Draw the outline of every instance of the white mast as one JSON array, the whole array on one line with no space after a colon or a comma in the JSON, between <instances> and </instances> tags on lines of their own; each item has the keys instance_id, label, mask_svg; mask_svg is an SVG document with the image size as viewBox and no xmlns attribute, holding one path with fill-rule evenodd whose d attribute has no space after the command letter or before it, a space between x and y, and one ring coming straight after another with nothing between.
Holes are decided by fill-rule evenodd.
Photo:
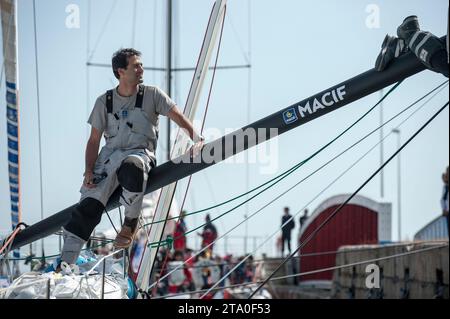
<instances>
[{"instance_id":1,"label":"white mast","mask_svg":"<svg viewBox=\"0 0 450 319\"><path fill-rule=\"evenodd\" d=\"M202 47L184 111L184 115L192 121L195 115L204 79L207 71L217 35L222 26L223 18L225 11L226 0L217 0L214 5L210 18ZM157 248L153 248L147 247L148 241L144 247L144 254L138 273L136 284L141 290L145 291L149 285L149 281L157 250ZM176 186L175 182L162 189L154 217L154 221L163 220L167 218L172 201ZM171 156L174 158L179 156L187 151L189 144L189 140L186 135L179 132L174 145ZM149 242L158 242L162 239L165 223L158 223L153 225L151 231L148 235Z\"/></svg>"}]
</instances>

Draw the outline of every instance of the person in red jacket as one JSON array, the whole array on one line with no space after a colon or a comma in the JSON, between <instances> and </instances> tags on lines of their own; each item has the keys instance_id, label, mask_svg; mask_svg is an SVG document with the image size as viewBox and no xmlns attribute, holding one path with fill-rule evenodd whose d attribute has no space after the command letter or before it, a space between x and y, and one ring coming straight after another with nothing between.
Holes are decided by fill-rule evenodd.
<instances>
[{"instance_id":1,"label":"person in red jacket","mask_svg":"<svg viewBox=\"0 0 450 319\"><path fill-rule=\"evenodd\" d=\"M197 233L202 237L202 241L201 248L203 248L207 246L215 241L218 235L217 236L217 231L216 227L212 224L211 219L209 214L207 214L205 218L206 223L203 229L203 233ZM208 249L212 252L214 244L212 244Z\"/></svg>"},{"instance_id":2,"label":"person in red jacket","mask_svg":"<svg viewBox=\"0 0 450 319\"><path fill-rule=\"evenodd\" d=\"M187 227L184 218L186 211L183 210L180 215L179 219L176 224L174 234L173 233L174 241L174 249L177 251L185 251L186 247L186 237L184 236L187 230Z\"/></svg>"}]
</instances>

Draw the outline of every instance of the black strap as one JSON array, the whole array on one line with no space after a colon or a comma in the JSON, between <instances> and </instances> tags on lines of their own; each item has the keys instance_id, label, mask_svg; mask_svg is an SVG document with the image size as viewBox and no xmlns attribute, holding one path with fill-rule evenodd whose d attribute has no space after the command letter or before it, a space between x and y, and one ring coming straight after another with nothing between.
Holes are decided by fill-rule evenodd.
<instances>
[{"instance_id":1,"label":"black strap","mask_svg":"<svg viewBox=\"0 0 450 319\"><path fill-rule=\"evenodd\" d=\"M113 107L113 90L108 90L106 93L106 103L107 113L112 113ZM135 106L135 108L142 108L142 104L144 95L144 85L139 85L139 90L137 94Z\"/></svg>"},{"instance_id":2,"label":"black strap","mask_svg":"<svg viewBox=\"0 0 450 319\"><path fill-rule=\"evenodd\" d=\"M113 107L113 90L108 90L106 93L106 104L107 112L108 114L112 113Z\"/></svg>"},{"instance_id":3,"label":"black strap","mask_svg":"<svg viewBox=\"0 0 450 319\"><path fill-rule=\"evenodd\" d=\"M135 108L142 108L142 104L144 95L144 85L139 85L139 90L137 94L135 106Z\"/></svg>"}]
</instances>

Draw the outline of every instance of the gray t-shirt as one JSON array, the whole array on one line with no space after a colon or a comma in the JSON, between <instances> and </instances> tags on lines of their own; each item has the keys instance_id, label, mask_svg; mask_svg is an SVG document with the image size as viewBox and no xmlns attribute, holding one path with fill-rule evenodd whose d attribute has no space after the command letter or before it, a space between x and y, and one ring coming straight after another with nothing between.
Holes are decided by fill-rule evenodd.
<instances>
[{"instance_id":1,"label":"gray t-shirt","mask_svg":"<svg viewBox=\"0 0 450 319\"><path fill-rule=\"evenodd\" d=\"M152 126L151 128L156 134L158 137L159 114L167 116L171 108L175 106L176 104L167 94L157 87L153 86L145 86L144 93L144 97L142 105L142 109L147 115L149 121ZM106 131L108 124L108 118L106 104L106 93L98 97L88 120L88 123L97 129L101 133ZM124 97L119 95L116 87L113 91L113 107L112 114L119 113L125 109L134 109L137 93L129 97Z\"/></svg>"}]
</instances>

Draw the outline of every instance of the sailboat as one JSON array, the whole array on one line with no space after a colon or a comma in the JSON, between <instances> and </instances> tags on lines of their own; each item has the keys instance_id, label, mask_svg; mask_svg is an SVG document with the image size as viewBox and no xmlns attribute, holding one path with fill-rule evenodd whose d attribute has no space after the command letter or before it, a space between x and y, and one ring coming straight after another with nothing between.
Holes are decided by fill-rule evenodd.
<instances>
[{"instance_id":1,"label":"sailboat","mask_svg":"<svg viewBox=\"0 0 450 319\"><path fill-rule=\"evenodd\" d=\"M195 71L184 111L184 115L192 121L194 119L202 89L218 34L221 33L226 9L226 0L218 0L214 3ZM144 252L137 272L136 285L145 290L148 284L154 263L155 256L159 247L153 248L148 248L144 244ZM157 202L155 214L152 215L154 220L167 220L172 203L177 183L175 182L163 188L159 194ZM187 152L189 145L189 141L186 135L179 131L172 150L172 157L178 157ZM84 297L91 295L103 297L107 295L117 298L120 294L124 285L122 277L118 279L119 282L112 286L109 292L104 290L104 276L103 276L102 287L101 291L95 292L89 291ZM13 287L34 280L38 283L35 286L37 296L40 296L40 290L44 287L40 276L36 274L24 274L15 281ZM147 231L147 240L154 241L160 241L162 237L166 223L160 223L155 226L155 228L149 227ZM8 293L5 293L5 297L23 298L24 296L20 290L12 288ZM65 296L74 297L73 291L69 293L65 291L62 293L57 291L58 297ZM96 285L98 279L93 279L93 282L86 286ZM88 272L91 272L99 265L95 264ZM6 16L6 20L11 20L12 14ZM11 5L11 12L14 12L15 7ZM108 279L114 282L116 277ZM106 259L104 259L102 264L106 265ZM16 48L15 42L11 45ZM113 257L114 253L107 257ZM104 265L103 275L106 269ZM12 5L14 2L7 1ZM3 7L7 4L2 2ZM83 287L79 290L84 292ZM11 80L8 76L7 81ZM9 30L4 27L3 30Z\"/></svg>"},{"instance_id":2,"label":"sailboat","mask_svg":"<svg viewBox=\"0 0 450 319\"><path fill-rule=\"evenodd\" d=\"M148 184L147 192L151 192L161 188L222 161L227 158L265 141L302 125L312 120L331 112L378 90L424 70L424 66L411 54L405 54L392 63L388 69L382 72L378 72L372 69L367 71L294 104L287 107L258 121L249 124L244 127L216 140L206 144L197 162L190 161L190 154L182 154L159 166L152 171L150 178L153 182ZM13 237L9 237L12 249L20 247L32 241L48 235L63 226L70 212L70 207L30 227ZM250 128L266 129L267 134L250 138L245 135L245 130ZM107 209L109 210L118 206L118 197L116 193L109 201ZM147 276L143 276L140 287L141 293L145 293L147 288ZM324 101L328 104L325 108L316 101ZM156 242L160 242L159 236L155 236ZM205 158L213 158L212 162L205 160ZM276 129L274 134L270 134L272 129ZM148 260L151 265L152 256ZM151 252L146 254L151 256Z\"/></svg>"}]
</instances>

